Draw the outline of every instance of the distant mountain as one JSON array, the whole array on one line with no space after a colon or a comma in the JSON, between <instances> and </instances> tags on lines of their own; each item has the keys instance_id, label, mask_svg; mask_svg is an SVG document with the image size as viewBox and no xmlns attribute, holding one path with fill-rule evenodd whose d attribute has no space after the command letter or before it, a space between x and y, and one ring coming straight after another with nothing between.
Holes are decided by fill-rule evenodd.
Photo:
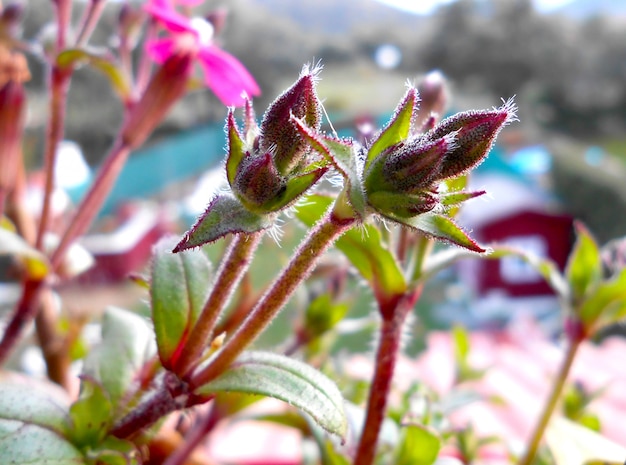
<instances>
[{"instance_id":1,"label":"distant mountain","mask_svg":"<svg viewBox=\"0 0 626 465\"><path fill-rule=\"evenodd\" d=\"M601 15L615 17L621 17L626 18L626 1L622 0L574 0L552 11L556 13L580 19Z\"/></svg>"},{"instance_id":2,"label":"distant mountain","mask_svg":"<svg viewBox=\"0 0 626 465\"><path fill-rule=\"evenodd\" d=\"M263 0L254 0L255 4L264 6L269 10L289 17L295 21L302 27L303 31L312 30L339 34L347 32L355 28L366 28L371 25L384 23L391 24L414 24L423 17L398 10L373 0Z\"/></svg>"}]
</instances>

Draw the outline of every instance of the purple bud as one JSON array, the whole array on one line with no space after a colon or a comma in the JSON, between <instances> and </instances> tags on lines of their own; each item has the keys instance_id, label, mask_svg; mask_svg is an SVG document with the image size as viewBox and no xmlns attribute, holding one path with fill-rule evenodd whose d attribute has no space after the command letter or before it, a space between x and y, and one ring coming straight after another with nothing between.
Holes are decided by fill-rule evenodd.
<instances>
[{"instance_id":1,"label":"purple bud","mask_svg":"<svg viewBox=\"0 0 626 465\"><path fill-rule=\"evenodd\" d=\"M458 176L468 171L482 162L488 154L500 130L507 124L516 119L516 107L511 98L500 107L492 110L470 111L459 113L442 121L432 130L425 134L426 140L435 140L450 134L455 134L456 147L447 153L442 162L441 170L437 178L441 180Z\"/></svg>"},{"instance_id":2,"label":"purple bud","mask_svg":"<svg viewBox=\"0 0 626 465\"><path fill-rule=\"evenodd\" d=\"M275 100L268 109L261 123L260 150L264 152L272 149L276 167L281 174L288 174L297 167L309 151L309 145L300 134L295 125L291 120L291 114L315 130L319 129L321 122L320 103L315 90L315 84L318 70L305 68L298 81Z\"/></svg>"},{"instance_id":3,"label":"purple bud","mask_svg":"<svg viewBox=\"0 0 626 465\"><path fill-rule=\"evenodd\" d=\"M386 157L383 172L386 181L393 186L395 192L414 193L429 187L440 172L442 162L447 153L455 148L454 135L451 134L433 141L425 141L418 137L413 138Z\"/></svg>"},{"instance_id":4,"label":"purple bud","mask_svg":"<svg viewBox=\"0 0 626 465\"><path fill-rule=\"evenodd\" d=\"M256 156L248 156L243 159L238 169L232 189L242 203L253 211L276 198L285 188L285 181L278 172L274 163L270 152L266 152L265 154Z\"/></svg>"}]
</instances>

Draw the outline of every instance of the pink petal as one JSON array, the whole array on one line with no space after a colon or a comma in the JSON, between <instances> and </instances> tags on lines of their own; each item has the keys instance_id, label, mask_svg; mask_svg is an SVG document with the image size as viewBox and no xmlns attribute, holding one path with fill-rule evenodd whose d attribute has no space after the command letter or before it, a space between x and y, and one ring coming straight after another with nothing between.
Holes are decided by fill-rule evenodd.
<instances>
[{"instance_id":1,"label":"pink petal","mask_svg":"<svg viewBox=\"0 0 626 465\"><path fill-rule=\"evenodd\" d=\"M160 39L150 40L146 42L146 50L150 57L156 62L160 64L164 63L166 60L168 58L175 53L176 47L175 40L172 38L164 38Z\"/></svg>"},{"instance_id":2,"label":"pink petal","mask_svg":"<svg viewBox=\"0 0 626 465\"><path fill-rule=\"evenodd\" d=\"M190 32L195 34L195 30L191 26L189 18L177 12L171 4L171 3L166 0L152 0L144 6L144 10L151 15L154 19L158 21L168 30L173 33Z\"/></svg>"},{"instance_id":3,"label":"pink petal","mask_svg":"<svg viewBox=\"0 0 626 465\"><path fill-rule=\"evenodd\" d=\"M205 81L209 87L224 104L228 106L240 106L244 104L245 100L243 96L244 93L251 97L260 95L260 89L252 76L240 61L232 55L214 46L210 46L201 50L199 54L200 62L203 68L205 75Z\"/></svg>"}]
</instances>

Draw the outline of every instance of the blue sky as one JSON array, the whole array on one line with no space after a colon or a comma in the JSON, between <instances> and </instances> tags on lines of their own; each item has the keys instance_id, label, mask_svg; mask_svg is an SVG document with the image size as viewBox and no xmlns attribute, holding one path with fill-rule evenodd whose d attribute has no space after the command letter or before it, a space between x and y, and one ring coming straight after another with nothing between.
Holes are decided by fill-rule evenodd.
<instances>
[{"instance_id":1,"label":"blue sky","mask_svg":"<svg viewBox=\"0 0 626 465\"><path fill-rule=\"evenodd\" d=\"M377 0L379 1L396 7L405 10L423 14L431 12L439 5L451 2L455 0ZM552 9L570 2L572 0L533 0L533 2L539 11L549 11Z\"/></svg>"}]
</instances>

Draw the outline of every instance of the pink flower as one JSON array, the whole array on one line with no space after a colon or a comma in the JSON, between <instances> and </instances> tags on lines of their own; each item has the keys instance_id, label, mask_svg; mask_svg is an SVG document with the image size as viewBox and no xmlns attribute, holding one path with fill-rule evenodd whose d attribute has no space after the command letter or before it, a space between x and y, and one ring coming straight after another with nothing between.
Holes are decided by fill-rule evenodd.
<instances>
[{"instance_id":1,"label":"pink flower","mask_svg":"<svg viewBox=\"0 0 626 465\"><path fill-rule=\"evenodd\" d=\"M179 13L169 0L150 0L143 8L170 33L167 37L150 40L147 44L147 50L152 59L159 63L163 63L166 59L174 54L184 52L193 54L199 61L204 73L205 83L226 106L240 106L244 104L245 97L260 96L260 89L252 76L240 61L232 55L222 50L213 43L213 27L209 22L199 17L189 18ZM179 0L179 2L188 5L198 4L198 0Z\"/></svg>"}]
</instances>

